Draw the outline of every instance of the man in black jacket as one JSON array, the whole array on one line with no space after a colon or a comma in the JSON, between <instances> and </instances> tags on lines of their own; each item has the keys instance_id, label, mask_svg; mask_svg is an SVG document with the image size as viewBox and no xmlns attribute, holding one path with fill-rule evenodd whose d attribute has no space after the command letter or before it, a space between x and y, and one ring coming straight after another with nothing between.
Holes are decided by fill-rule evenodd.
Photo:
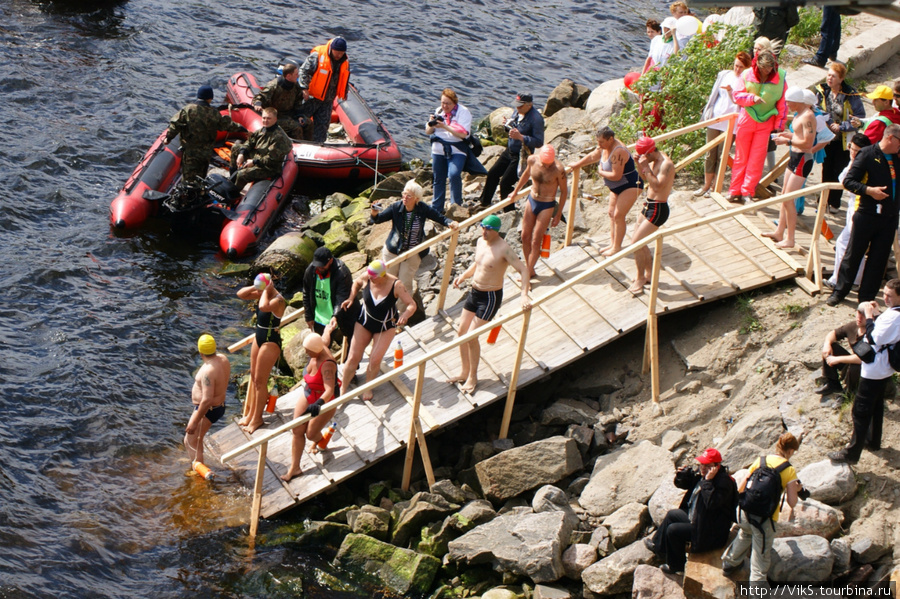
<instances>
[{"instance_id":1,"label":"man in black jacket","mask_svg":"<svg viewBox=\"0 0 900 599\"><path fill-rule=\"evenodd\" d=\"M349 298L352 285L352 276L347 266L340 260L334 257L330 250L324 246L315 250L313 262L306 269L303 280L303 305L308 328L321 335L326 346L330 345L334 330L338 329L346 338L349 346L360 305L356 301L348 312L340 309L341 303Z\"/></svg>"},{"instance_id":2,"label":"man in black jacket","mask_svg":"<svg viewBox=\"0 0 900 599\"><path fill-rule=\"evenodd\" d=\"M692 553L703 552L723 547L727 544L729 532L735 517L738 496L736 484L722 464L722 457L718 449L708 448L696 458L700 465L699 472L684 466L676 472L674 483L676 487L688 490L678 509L669 511L653 536L644 538L645 545L666 562L660 569L667 574L683 574L686 562L686 546L690 541Z\"/></svg>"},{"instance_id":3,"label":"man in black jacket","mask_svg":"<svg viewBox=\"0 0 900 599\"><path fill-rule=\"evenodd\" d=\"M881 285L898 225L897 170L900 165L897 154L900 149L900 125L892 124L886 128L881 142L860 150L842 182L847 190L857 195L857 208L853 218L853 226L848 246L838 272L838 281L831 295L826 302L828 306L836 306L849 294L863 257L868 256L858 292L859 303L875 300Z\"/></svg>"}]
</instances>

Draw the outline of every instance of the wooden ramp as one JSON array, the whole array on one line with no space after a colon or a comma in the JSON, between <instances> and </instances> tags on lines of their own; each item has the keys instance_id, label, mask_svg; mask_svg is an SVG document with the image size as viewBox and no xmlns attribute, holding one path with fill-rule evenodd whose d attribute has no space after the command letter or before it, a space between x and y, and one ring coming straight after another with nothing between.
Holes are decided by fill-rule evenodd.
<instances>
[{"instance_id":1,"label":"wooden ramp","mask_svg":"<svg viewBox=\"0 0 900 599\"><path fill-rule=\"evenodd\" d=\"M373 402L352 400L334 416L338 431L325 452L315 455L304 453L301 464L303 474L286 484L279 480L289 466L292 434L283 434L268 444L261 512L267 518L293 507L344 481L383 458L405 447L409 438L416 370L411 370L375 390ZM750 230L742 215L665 237L656 313L674 312L797 276L798 262ZM525 386L646 324L648 316L648 295L635 297L626 291L634 273L634 261L626 257L533 309L517 388ZM523 315L506 322L496 343L490 346L482 339L482 359L479 370L480 383L474 393L467 394L445 380L459 371L459 352L451 350L426 363L420 417L423 433L431 433L507 396ZM531 296L537 298L603 261L597 240L584 239L558 251L537 265L539 277ZM453 324L463 309L461 303L400 333L407 363L456 338ZM209 450L216 458L290 420L299 390L279 398L275 414L265 414L266 425L253 435L247 435L234 423L208 437ZM720 197L672 201L672 216L663 229L724 211L728 204ZM259 452L259 447L229 462L244 484L253 486ZM500 315L514 313L520 305L520 290L512 276L507 277Z\"/></svg>"}]
</instances>

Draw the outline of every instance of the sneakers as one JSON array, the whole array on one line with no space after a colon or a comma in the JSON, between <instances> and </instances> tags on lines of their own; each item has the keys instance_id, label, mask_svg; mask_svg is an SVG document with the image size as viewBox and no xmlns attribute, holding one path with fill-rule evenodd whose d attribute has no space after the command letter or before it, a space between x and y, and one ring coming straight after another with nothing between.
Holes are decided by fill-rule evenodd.
<instances>
[{"instance_id":1,"label":"sneakers","mask_svg":"<svg viewBox=\"0 0 900 599\"><path fill-rule=\"evenodd\" d=\"M826 305L833 307L838 305L842 302L844 298L842 297L835 291L830 295L826 301Z\"/></svg>"},{"instance_id":2,"label":"sneakers","mask_svg":"<svg viewBox=\"0 0 900 599\"><path fill-rule=\"evenodd\" d=\"M827 456L829 459L835 462L851 464L852 465L858 463L859 458L853 458L850 454L847 448L845 448L839 451L828 453Z\"/></svg>"},{"instance_id":3,"label":"sneakers","mask_svg":"<svg viewBox=\"0 0 900 599\"><path fill-rule=\"evenodd\" d=\"M741 202L745 204L753 202L752 201L752 197L748 195L746 195L741 197Z\"/></svg>"},{"instance_id":4,"label":"sneakers","mask_svg":"<svg viewBox=\"0 0 900 599\"><path fill-rule=\"evenodd\" d=\"M735 565L730 565L723 560L722 563L722 571L724 576L731 576L742 568L742 563Z\"/></svg>"},{"instance_id":5,"label":"sneakers","mask_svg":"<svg viewBox=\"0 0 900 599\"><path fill-rule=\"evenodd\" d=\"M660 570L665 574L680 576L684 576L684 571L676 571L667 564L660 565Z\"/></svg>"},{"instance_id":6,"label":"sneakers","mask_svg":"<svg viewBox=\"0 0 900 599\"><path fill-rule=\"evenodd\" d=\"M828 212L831 214L838 214L840 210L840 207L837 207L829 205L828 208Z\"/></svg>"},{"instance_id":7,"label":"sneakers","mask_svg":"<svg viewBox=\"0 0 900 599\"><path fill-rule=\"evenodd\" d=\"M741 196L737 195L731 195L728 199L729 202L738 204L743 203L743 199Z\"/></svg>"},{"instance_id":8,"label":"sneakers","mask_svg":"<svg viewBox=\"0 0 900 599\"><path fill-rule=\"evenodd\" d=\"M834 282L832 282L830 278L823 280L823 285L828 288L834 290L836 286Z\"/></svg>"},{"instance_id":9,"label":"sneakers","mask_svg":"<svg viewBox=\"0 0 900 599\"><path fill-rule=\"evenodd\" d=\"M806 58L801 61L804 64L815 66L819 68L824 68L826 63L820 63L816 60L815 56L811 56L813 57Z\"/></svg>"},{"instance_id":10,"label":"sneakers","mask_svg":"<svg viewBox=\"0 0 900 599\"><path fill-rule=\"evenodd\" d=\"M843 388L839 383L835 383L831 381L828 381L821 387L815 390L815 394L816 393L823 396L828 395L835 393L843 393Z\"/></svg>"},{"instance_id":11,"label":"sneakers","mask_svg":"<svg viewBox=\"0 0 900 599\"><path fill-rule=\"evenodd\" d=\"M692 193L693 197L709 197L709 189L699 188Z\"/></svg>"}]
</instances>

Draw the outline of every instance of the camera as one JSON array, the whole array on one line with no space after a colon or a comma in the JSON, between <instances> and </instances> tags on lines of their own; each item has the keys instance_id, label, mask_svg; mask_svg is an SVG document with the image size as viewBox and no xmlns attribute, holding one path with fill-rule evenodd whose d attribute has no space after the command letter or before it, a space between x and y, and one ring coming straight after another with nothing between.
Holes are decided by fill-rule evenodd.
<instances>
[{"instance_id":1,"label":"camera","mask_svg":"<svg viewBox=\"0 0 900 599\"><path fill-rule=\"evenodd\" d=\"M430 120L428 122L428 126L433 127L439 122L444 122L445 120L443 116L441 115L432 115Z\"/></svg>"},{"instance_id":2,"label":"camera","mask_svg":"<svg viewBox=\"0 0 900 599\"><path fill-rule=\"evenodd\" d=\"M509 132L514 129L518 130L519 123L516 117L508 118L504 124L505 131Z\"/></svg>"},{"instance_id":3,"label":"camera","mask_svg":"<svg viewBox=\"0 0 900 599\"><path fill-rule=\"evenodd\" d=\"M810 495L811 495L810 491L804 488L801 488L798 492L798 498L805 501L805 500L809 499Z\"/></svg>"}]
</instances>

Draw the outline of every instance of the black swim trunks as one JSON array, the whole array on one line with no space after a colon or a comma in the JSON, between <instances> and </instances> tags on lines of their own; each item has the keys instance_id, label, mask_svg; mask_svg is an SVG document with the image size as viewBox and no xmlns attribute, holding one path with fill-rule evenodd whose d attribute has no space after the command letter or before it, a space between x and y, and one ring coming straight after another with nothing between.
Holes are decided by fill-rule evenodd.
<instances>
[{"instance_id":1,"label":"black swim trunks","mask_svg":"<svg viewBox=\"0 0 900 599\"><path fill-rule=\"evenodd\" d=\"M536 200L529 194L527 198L533 214L536 216L544 210L551 209L555 209L557 204L555 200L551 201L540 201Z\"/></svg>"},{"instance_id":2,"label":"black swim trunks","mask_svg":"<svg viewBox=\"0 0 900 599\"><path fill-rule=\"evenodd\" d=\"M814 164L814 155L810 153L797 152L791 151L788 167L789 171L800 177L807 178L809 175Z\"/></svg>"},{"instance_id":3,"label":"black swim trunks","mask_svg":"<svg viewBox=\"0 0 900 599\"><path fill-rule=\"evenodd\" d=\"M670 214L669 205L665 202L645 201L642 213L645 218L653 225L660 227L666 222Z\"/></svg>"},{"instance_id":4,"label":"black swim trunks","mask_svg":"<svg viewBox=\"0 0 900 599\"><path fill-rule=\"evenodd\" d=\"M218 421L224 415L225 411L225 405L223 405L209 409L205 415L205 416L210 422L212 424ZM199 405L194 405L195 412L199 407Z\"/></svg>"},{"instance_id":5,"label":"black swim trunks","mask_svg":"<svg viewBox=\"0 0 900 599\"><path fill-rule=\"evenodd\" d=\"M489 321L493 319L499 309L502 302L503 294L502 289L494 291L482 291L472 288L467 297L464 309L474 313L477 318L485 321Z\"/></svg>"}]
</instances>

